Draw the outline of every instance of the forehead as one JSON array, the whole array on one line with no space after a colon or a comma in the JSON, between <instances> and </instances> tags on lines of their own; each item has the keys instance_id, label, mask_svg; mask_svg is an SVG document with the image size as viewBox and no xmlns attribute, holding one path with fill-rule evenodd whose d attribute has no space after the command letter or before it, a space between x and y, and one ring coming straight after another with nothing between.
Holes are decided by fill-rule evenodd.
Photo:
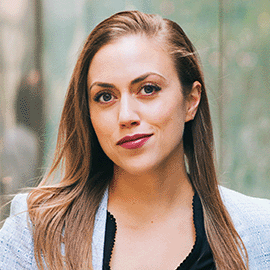
<instances>
[{"instance_id":1,"label":"forehead","mask_svg":"<svg viewBox=\"0 0 270 270\"><path fill-rule=\"evenodd\" d=\"M164 48L164 47L153 38L149 38L139 35L129 35L131 36L126 36L104 46L96 53L89 67L88 82L92 83L97 80L104 80L125 79L129 78L131 80L147 72L154 72L158 73L169 78L172 77L177 76L172 59L168 52Z\"/></svg>"}]
</instances>

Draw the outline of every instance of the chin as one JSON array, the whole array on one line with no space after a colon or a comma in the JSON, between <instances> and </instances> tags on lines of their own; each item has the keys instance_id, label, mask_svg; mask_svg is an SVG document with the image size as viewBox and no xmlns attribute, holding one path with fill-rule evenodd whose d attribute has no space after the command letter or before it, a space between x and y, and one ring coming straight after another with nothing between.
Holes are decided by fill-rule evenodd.
<instances>
[{"instance_id":1,"label":"chin","mask_svg":"<svg viewBox=\"0 0 270 270\"><path fill-rule=\"evenodd\" d=\"M157 171L159 167L158 165L150 164L146 164L144 163L143 165L138 163L134 166L134 165L129 166L127 165L124 166L123 163L121 166L115 165L115 170L117 170L122 173L127 174L133 175L136 176L141 176Z\"/></svg>"}]
</instances>

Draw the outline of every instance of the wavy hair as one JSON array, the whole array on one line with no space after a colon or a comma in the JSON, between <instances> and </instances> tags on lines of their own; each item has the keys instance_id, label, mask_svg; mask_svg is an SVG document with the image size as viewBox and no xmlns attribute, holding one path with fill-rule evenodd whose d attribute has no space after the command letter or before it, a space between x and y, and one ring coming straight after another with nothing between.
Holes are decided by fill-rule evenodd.
<instances>
[{"instance_id":1,"label":"wavy hair","mask_svg":"<svg viewBox=\"0 0 270 270\"><path fill-rule=\"evenodd\" d=\"M204 81L197 54L192 44L180 26L171 20L164 19L157 15L150 15L137 11L126 11L118 13L103 21L90 33L80 54L70 82L61 118L55 155L51 169L40 185L29 193L28 200L29 215L33 224L33 233L35 256L39 268L60 269L92 269L91 245L95 215L103 195L113 175L113 163L105 154L100 146L92 126L89 111L87 88L87 76L92 59L101 47L121 37L129 35L144 35L159 42L166 49L173 59L182 87L184 96L188 96L194 82L198 81L202 84L201 95L201 100L194 120L185 124L184 133L184 152L187 162L191 183L200 197L202 203L206 233L218 269L226 270L235 269L248 269L247 253L243 243L234 226L220 196L214 162L214 148L212 127L208 102ZM59 169L61 173L61 178L59 183L51 185L49 181ZM64 253L60 252L64 243Z\"/></svg>"}]
</instances>

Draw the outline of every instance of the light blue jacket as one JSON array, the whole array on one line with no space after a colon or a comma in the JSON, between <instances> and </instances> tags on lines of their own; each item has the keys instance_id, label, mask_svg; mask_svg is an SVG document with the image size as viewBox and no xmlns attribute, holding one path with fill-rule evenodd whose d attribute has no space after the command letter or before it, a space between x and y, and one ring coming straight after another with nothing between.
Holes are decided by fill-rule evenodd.
<instances>
[{"instance_id":1,"label":"light blue jacket","mask_svg":"<svg viewBox=\"0 0 270 270\"><path fill-rule=\"evenodd\" d=\"M252 198L226 188L221 187L220 190L225 204L230 214L235 226L247 249L249 257L250 270L270 270L270 201L265 199ZM28 217L26 200L27 194L19 194L13 200L11 206L11 213L0 232L0 270L38 269L35 261L32 235L27 223ZM103 254L107 208L108 192L105 192L103 199L99 207L96 217L92 243L93 261L94 270L102 270Z\"/></svg>"}]
</instances>

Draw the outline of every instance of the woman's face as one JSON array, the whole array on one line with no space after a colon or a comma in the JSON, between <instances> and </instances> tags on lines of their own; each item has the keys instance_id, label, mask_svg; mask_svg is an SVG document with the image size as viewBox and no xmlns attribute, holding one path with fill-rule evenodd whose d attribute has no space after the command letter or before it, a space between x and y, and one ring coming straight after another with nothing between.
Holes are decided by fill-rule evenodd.
<instances>
[{"instance_id":1,"label":"woman's face","mask_svg":"<svg viewBox=\"0 0 270 270\"><path fill-rule=\"evenodd\" d=\"M187 105L183 97L181 86L171 58L157 43L154 39L150 39L137 35L132 35L120 39L101 48L94 57L90 66L88 76L89 105L92 124L102 148L108 157L113 161L115 165L132 174L142 174L160 168L164 168L174 159L183 156L183 149L182 138L185 121L189 120Z\"/></svg>"}]
</instances>

